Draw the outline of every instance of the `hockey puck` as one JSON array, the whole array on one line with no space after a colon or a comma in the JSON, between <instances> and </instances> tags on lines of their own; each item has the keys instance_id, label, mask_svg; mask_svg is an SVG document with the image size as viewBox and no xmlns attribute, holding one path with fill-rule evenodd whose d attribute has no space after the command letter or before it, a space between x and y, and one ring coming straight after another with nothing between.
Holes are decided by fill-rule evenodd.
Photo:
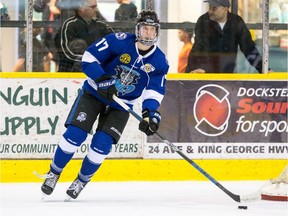
<instances>
[{"instance_id":1,"label":"hockey puck","mask_svg":"<svg viewBox=\"0 0 288 216\"><path fill-rule=\"evenodd\" d=\"M247 210L248 207L246 206L238 206L238 209L242 209Z\"/></svg>"}]
</instances>

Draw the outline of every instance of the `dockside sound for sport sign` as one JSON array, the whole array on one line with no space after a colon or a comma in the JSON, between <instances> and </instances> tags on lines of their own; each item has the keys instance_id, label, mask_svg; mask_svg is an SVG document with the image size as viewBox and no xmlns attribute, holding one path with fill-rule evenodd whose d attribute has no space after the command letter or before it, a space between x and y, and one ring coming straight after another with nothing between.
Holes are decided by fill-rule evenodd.
<instances>
[{"instance_id":1,"label":"dockside sound for sport sign","mask_svg":"<svg viewBox=\"0 0 288 216\"><path fill-rule=\"evenodd\" d=\"M161 126L159 133L171 142L178 143L178 147L184 152L194 158L276 158L287 158L288 150L287 139L288 125L287 121L288 97L287 81L181 81L171 81L167 83L167 92L161 106L162 119ZM148 137L148 145L145 152L146 157L157 158L156 155L161 154L164 159L168 154L173 158L178 158L176 153L174 153L164 145L160 144L160 140L155 137Z\"/></svg>"},{"instance_id":2,"label":"dockside sound for sport sign","mask_svg":"<svg viewBox=\"0 0 288 216\"><path fill-rule=\"evenodd\" d=\"M181 81L168 80L166 93L160 109L162 117L159 133L165 138L172 142L187 155L194 159L201 158L287 158L288 151L287 140L287 111L288 107L287 100L288 93L286 81L197 81L193 80ZM0 129L1 140L0 151L2 158L51 158L55 151L59 140L65 130L64 123L71 107L82 85L83 79L43 79L3 79L1 83L0 100L1 104ZM114 146L109 157L118 158L180 158L162 141L153 136L147 138L138 129L138 121L131 116L129 122L119 143ZM92 136L89 134L88 138L75 155L75 157L83 157L89 149L89 144ZM135 108L136 113L141 113L140 99Z\"/></svg>"}]
</instances>

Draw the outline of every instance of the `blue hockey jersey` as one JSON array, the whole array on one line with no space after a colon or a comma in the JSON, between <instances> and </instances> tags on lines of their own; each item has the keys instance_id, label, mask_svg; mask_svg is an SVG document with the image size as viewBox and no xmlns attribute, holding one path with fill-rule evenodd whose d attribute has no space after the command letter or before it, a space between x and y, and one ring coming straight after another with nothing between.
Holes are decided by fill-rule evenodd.
<instances>
[{"instance_id":1,"label":"blue hockey jersey","mask_svg":"<svg viewBox=\"0 0 288 216\"><path fill-rule=\"evenodd\" d=\"M87 76L87 80L84 82L83 89L91 93L100 100L112 107L118 109L123 109L115 102L109 102L97 95L97 87L94 81L96 79L103 75L111 75L117 80L115 85L118 92L118 97L124 101L128 106L133 107L134 102L142 95L142 109L157 110L164 96L166 83L166 76L168 72L169 66L164 54L155 44L150 51L143 56L139 52L136 43L136 38L135 34L123 33L113 33L97 41L88 48L85 52L82 59L82 70Z\"/></svg>"}]
</instances>

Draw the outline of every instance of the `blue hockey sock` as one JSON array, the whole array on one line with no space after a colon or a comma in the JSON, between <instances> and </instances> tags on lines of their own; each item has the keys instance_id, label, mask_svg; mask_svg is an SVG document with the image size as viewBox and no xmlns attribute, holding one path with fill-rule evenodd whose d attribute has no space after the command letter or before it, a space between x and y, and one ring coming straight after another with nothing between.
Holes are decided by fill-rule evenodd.
<instances>
[{"instance_id":1,"label":"blue hockey sock","mask_svg":"<svg viewBox=\"0 0 288 216\"><path fill-rule=\"evenodd\" d=\"M78 178L83 182L89 182L92 177L97 170L98 170L102 163L98 164L95 164L88 159L88 156L86 156L83 161L82 164L82 166Z\"/></svg>"},{"instance_id":2,"label":"blue hockey sock","mask_svg":"<svg viewBox=\"0 0 288 216\"><path fill-rule=\"evenodd\" d=\"M79 175L79 179L84 182L88 182L99 168L106 157L109 153L111 149L112 145L114 141L113 137L106 133L102 131L97 131L95 135L93 137L91 145L89 151L88 155L84 158L81 169Z\"/></svg>"},{"instance_id":3,"label":"blue hockey sock","mask_svg":"<svg viewBox=\"0 0 288 216\"><path fill-rule=\"evenodd\" d=\"M58 145L58 148L56 150L53 161L50 166L52 172L59 175L61 173L63 169L71 159L73 157L74 153L65 153Z\"/></svg>"},{"instance_id":4,"label":"blue hockey sock","mask_svg":"<svg viewBox=\"0 0 288 216\"><path fill-rule=\"evenodd\" d=\"M67 129L62 138L57 148L54 156L53 161L50 166L52 172L56 174L60 174L61 173L63 169L71 159L79 146L84 142L87 136L87 133L83 130L77 127L70 125Z\"/></svg>"}]
</instances>

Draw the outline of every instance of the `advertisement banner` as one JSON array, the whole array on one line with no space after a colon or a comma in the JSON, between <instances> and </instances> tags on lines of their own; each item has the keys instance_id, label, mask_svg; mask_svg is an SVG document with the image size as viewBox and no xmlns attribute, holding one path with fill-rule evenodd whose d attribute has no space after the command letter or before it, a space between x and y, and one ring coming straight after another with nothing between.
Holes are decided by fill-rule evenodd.
<instances>
[{"instance_id":1,"label":"advertisement banner","mask_svg":"<svg viewBox=\"0 0 288 216\"><path fill-rule=\"evenodd\" d=\"M287 123L287 97L288 93L286 80L249 81L245 80L168 80L166 93L159 110L162 116L159 133L163 137L171 142L192 159L287 159L288 152L287 137L288 128ZM0 105L0 153L2 159L25 159L52 158L62 134L65 130L64 123L72 105L84 80L80 78L1 78ZM114 145L108 158L181 159L175 152L156 136L147 137L138 130L138 121L131 116L118 144ZM92 136L88 135L87 139L75 155L75 158L82 158L88 151ZM135 112L141 114L141 100L138 100L134 108ZM97 122L93 128L95 132Z\"/></svg>"},{"instance_id":2,"label":"advertisement banner","mask_svg":"<svg viewBox=\"0 0 288 216\"><path fill-rule=\"evenodd\" d=\"M163 100L160 110L162 117L161 126L158 133L175 144L192 158L283 158L287 158L288 151L287 138L288 127L287 118L287 111L288 107L287 98L288 94L287 81L247 81L243 80L237 81L184 81L186 80L178 81L167 81L167 92ZM176 154L155 136L150 136L144 148L146 158L179 158Z\"/></svg>"},{"instance_id":3,"label":"advertisement banner","mask_svg":"<svg viewBox=\"0 0 288 216\"><path fill-rule=\"evenodd\" d=\"M0 147L1 159L47 158L52 158L61 137L65 130L64 123L72 105L84 80L82 79L41 79L1 79L1 85L0 98L1 102L0 131L1 140ZM118 144L114 145L109 156L111 158L139 158L143 155L142 151L144 136L135 125L139 123L131 117L122 137ZM90 143L92 136L88 134L88 137L84 144L80 147L74 157L79 158L83 157L88 152ZM134 108L139 112L141 106L137 103ZM95 133L96 124L93 128Z\"/></svg>"}]
</instances>

